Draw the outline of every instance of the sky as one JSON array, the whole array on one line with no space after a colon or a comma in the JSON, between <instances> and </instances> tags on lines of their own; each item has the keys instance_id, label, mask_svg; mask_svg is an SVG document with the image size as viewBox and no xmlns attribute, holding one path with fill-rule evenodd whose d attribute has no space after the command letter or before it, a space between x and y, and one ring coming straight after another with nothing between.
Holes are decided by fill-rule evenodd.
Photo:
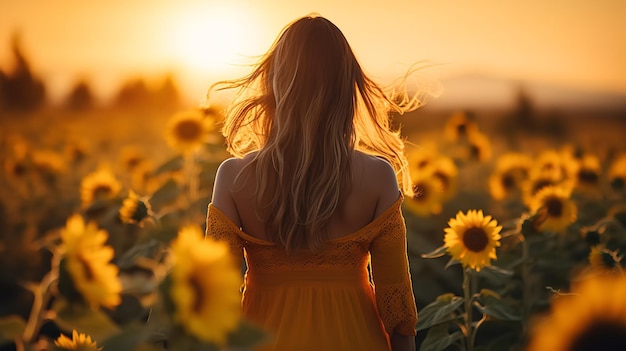
<instances>
[{"instance_id":1,"label":"sky","mask_svg":"<svg viewBox=\"0 0 626 351\"><path fill-rule=\"evenodd\" d=\"M423 61L433 65L423 73L428 79L443 80L465 75L491 76L505 79L536 81L581 89L626 93L626 0L320 0L312 1L290 0L109 0L94 1L74 0L0 0L0 69L9 70L11 66L10 39L17 32L34 71L45 79L52 98L60 98L79 79L88 79L97 93L105 98L113 95L122 80L131 77L160 77L169 73L176 76L185 95L191 99L201 100L210 84L221 79L238 77L249 71L249 65L267 50L283 27L299 17L315 12L334 22L343 32L367 72L384 84L403 74L414 62Z\"/></svg>"}]
</instances>

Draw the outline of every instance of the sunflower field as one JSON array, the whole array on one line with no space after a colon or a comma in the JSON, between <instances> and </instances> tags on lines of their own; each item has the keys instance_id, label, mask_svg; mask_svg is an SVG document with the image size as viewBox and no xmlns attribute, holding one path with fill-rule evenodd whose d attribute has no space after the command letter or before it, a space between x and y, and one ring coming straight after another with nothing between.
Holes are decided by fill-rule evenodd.
<instances>
[{"instance_id":1,"label":"sunflower field","mask_svg":"<svg viewBox=\"0 0 626 351\"><path fill-rule=\"evenodd\" d=\"M95 108L78 112L48 107L32 113L3 114L0 135L0 295L0 350L250 350L267 335L241 317L239 304L242 275L222 243L204 239L205 218L217 165L228 156L219 131L221 108ZM551 350L622 349L626 342L626 281L621 260L626 249L626 148L626 123L618 117L559 116L511 112L435 111L424 109L394 119L405 135L415 196L404 200L403 210L408 230L408 249L415 296L419 311L417 344L420 350Z\"/></svg>"}]
</instances>

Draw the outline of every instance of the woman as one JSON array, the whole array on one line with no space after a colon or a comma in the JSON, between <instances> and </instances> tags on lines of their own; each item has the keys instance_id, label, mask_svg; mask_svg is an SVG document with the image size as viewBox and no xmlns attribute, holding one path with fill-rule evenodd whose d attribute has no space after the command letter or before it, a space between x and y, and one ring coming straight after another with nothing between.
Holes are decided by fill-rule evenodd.
<instances>
[{"instance_id":1,"label":"woman","mask_svg":"<svg viewBox=\"0 0 626 351\"><path fill-rule=\"evenodd\" d=\"M247 267L242 304L244 317L266 329L271 337L264 350L413 350L417 313L413 295L406 250L406 231L401 211L402 193L412 195L400 133L390 129L388 113L392 110L403 112L416 106L418 102L390 96L364 74L343 34L336 26L321 16L309 15L288 25L251 74L239 80L217 83L228 88L238 88L240 93L228 113L222 130L229 150L236 157L224 161L218 169L207 219L207 236L227 241L241 264L244 248Z\"/></svg>"}]
</instances>

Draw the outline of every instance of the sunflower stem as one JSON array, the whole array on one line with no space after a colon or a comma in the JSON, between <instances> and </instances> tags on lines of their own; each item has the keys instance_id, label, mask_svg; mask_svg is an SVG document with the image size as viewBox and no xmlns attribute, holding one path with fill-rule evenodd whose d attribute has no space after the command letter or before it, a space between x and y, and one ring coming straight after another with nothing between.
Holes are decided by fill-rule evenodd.
<instances>
[{"instance_id":1,"label":"sunflower stem","mask_svg":"<svg viewBox=\"0 0 626 351\"><path fill-rule=\"evenodd\" d=\"M472 331L470 335L470 344L472 348L475 342L476 335L479 327L487 320L487 316L488 315L484 314L483 315L479 321L477 322Z\"/></svg>"},{"instance_id":2,"label":"sunflower stem","mask_svg":"<svg viewBox=\"0 0 626 351\"><path fill-rule=\"evenodd\" d=\"M185 155L185 162L187 185L188 194L188 199L189 205L193 205L193 203L197 200L198 196L198 179L196 163L196 152L194 151Z\"/></svg>"},{"instance_id":3,"label":"sunflower stem","mask_svg":"<svg viewBox=\"0 0 626 351\"><path fill-rule=\"evenodd\" d=\"M51 297L51 286L57 281L58 275L57 267L53 267L51 271L44 277L38 288L34 289L33 290L34 297L31 312L24 331L23 340L30 344L33 342L47 314L45 310Z\"/></svg>"},{"instance_id":4,"label":"sunflower stem","mask_svg":"<svg viewBox=\"0 0 626 351\"><path fill-rule=\"evenodd\" d=\"M471 288L470 284L471 280L471 272L470 268L465 268L463 272L463 288L464 294L465 316L465 326L466 332L465 334L467 351L473 351L473 336L474 332L472 324L472 311Z\"/></svg>"},{"instance_id":5,"label":"sunflower stem","mask_svg":"<svg viewBox=\"0 0 626 351\"><path fill-rule=\"evenodd\" d=\"M523 308L522 325L522 335L527 335L528 319L530 315L531 304L530 303L531 286L530 277L529 252L529 246L528 242L523 234L519 233L519 237L522 245L522 264L521 268L522 280L522 304Z\"/></svg>"},{"instance_id":6,"label":"sunflower stem","mask_svg":"<svg viewBox=\"0 0 626 351\"><path fill-rule=\"evenodd\" d=\"M14 342L15 348L16 351L23 351L25 350L24 341L20 338L15 338Z\"/></svg>"}]
</instances>

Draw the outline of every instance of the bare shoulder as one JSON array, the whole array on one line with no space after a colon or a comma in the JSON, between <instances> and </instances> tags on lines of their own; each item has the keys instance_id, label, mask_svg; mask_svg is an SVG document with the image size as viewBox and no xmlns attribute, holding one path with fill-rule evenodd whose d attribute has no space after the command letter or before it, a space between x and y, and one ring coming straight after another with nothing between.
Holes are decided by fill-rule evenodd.
<instances>
[{"instance_id":1,"label":"bare shoulder","mask_svg":"<svg viewBox=\"0 0 626 351\"><path fill-rule=\"evenodd\" d=\"M218 167L216 174L216 183L219 181L224 185L229 182L232 187L232 182L235 178L238 173L254 158L254 153L246 154L243 158L238 158L232 157L222 161Z\"/></svg>"},{"instance_id":2,"label":"bare shoulder","mask_svg":"<svg viewBox=\"0 0 626 351\"><path fill-rule=\"evenodd\" d=\"M216 172L211 202L213 206L217 208L229 217L232 221L238 225L240 225L240 220L236 204L233 195L234 181L241 170L249 161L244 158L228 158L220 163Z\"/></svg>"},{"instance_id":3,"label":"bare shoulder","mask_svg":"<svg viewBox=\"0 0 626 351\"><path fill-rule=\"evenodd\" d=\"M364 186L368 189L375 192L378 199L376 209L376 217L383 212L396 202L399 196L399 187L396 174L391 164L386 160L380 157L359 153L359 157L362 161L364 174Z\"/></svg>"}]
</instances>

